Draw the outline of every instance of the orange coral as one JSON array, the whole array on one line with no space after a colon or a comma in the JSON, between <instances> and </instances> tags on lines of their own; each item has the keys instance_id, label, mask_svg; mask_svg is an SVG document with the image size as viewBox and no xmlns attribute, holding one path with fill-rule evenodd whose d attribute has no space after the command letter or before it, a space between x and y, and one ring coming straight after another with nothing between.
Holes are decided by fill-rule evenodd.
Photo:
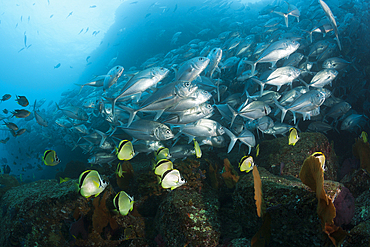
<instances>
[{"instance_id":1,"label":"orange coral","mask_svg":"<svg viewBox=\"0 0 370 247\"><path fill-rule=\"evenodd\" d=\"M118 228L118 224L117 223L111 215L110 212L106 206L106 200L108 199L109 195L108 191L107 189L104 193L102 198L98 197L94 198L93 203L95 209L92 218L93 225L93 229L98 233L100 234L103 230L103 228L107 226L109 222L111 228L114 230Z\"/></svg>"},{"instance_id":2,"label":"orange coral","mask_svg":"<svg viewBox=\"0 0 370 247\"><path fill-rule=\"evenodd\" d=\"M211 185L214 189L218 189L219 187L219 185L217 177L217 164L215 169L212 165L213 164L209 164L209 176L208 174L210 181Z\"/></svg>"},{"instance_id":3,"label":"orange coral","mask_svg":"<svg viewBox=\"0 0 370 247\"><path fill-rule=\"evenodd\" d=\"M331 199L327 195L323 187L324 183L324 172L320 163L319 159L313 156L308 156L310 157L306 158L301 169L299 176L302 182L313 190L316 194L318 200L317 213L321 221L323 230L329 237L335 246L338 246L344 239L347 233L339 227L335 226L333 220L336 215L336 210Z\"/></svg>"},{"instance_id":4,"label":"orange coral","mask_svg":"<svg viewBox=\"0 0 370 247\"><path fill-rule=\"evenodd\" d=\"M226 157L224 160L224 171L222 174L222 176L227 187L229 188L233 188L238 181L239 180L239 176L238 176L236 171L235 170L231 165L229 160Z\"/></svg>"},{"instance_id":5,"label":"orange coral","mask_svg":"<svg viewBox=\"0 0 370 247\"><path fill-rule=\"evenodd\" d=\"M357 138L355 143L352 147L353 154L356 158L360 160L361 168L366 169L369 174L370 172L370 146L369 142L367 142L365 143L361 138Z\"/></svg>"},{"instance_id":6,"label":"orange coral","mask_svg":"<svg viewBox=\"0 0 370 247\"><path fill-rule=\"evenodd\" d=\"M260 217L262 217L264 215L266 208L263 198L262 189L262 184L258 169L257 170L257 166L254 166L253 168L253 172L254 184L255 194L254 198L256 202L257 211L257 215Z\"/></svg>"}]
</instances>

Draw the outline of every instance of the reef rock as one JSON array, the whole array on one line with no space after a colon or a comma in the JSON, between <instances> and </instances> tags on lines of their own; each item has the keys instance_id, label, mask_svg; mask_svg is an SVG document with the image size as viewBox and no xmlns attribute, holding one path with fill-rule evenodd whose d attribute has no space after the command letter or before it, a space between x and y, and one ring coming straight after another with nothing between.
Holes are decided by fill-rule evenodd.
<instances>
[{"instance_id":1,"label":"reef rock","mask_svg":"<svg viewBox=\"0 0 370 247\"><path fill-rule=\"evenodd\" d=\"M5 192L12 188L20 185L18 181L14 176L7 174L4 174L0 175L0 199L5 193Z\"/></svg>"},{"instance_id":2,"label":"reef rock","mask_svg":"<svg viewBox=\"0 0 370 247\"><path fill-rule=\"evenodd\" d=\"M162 202L157 212L156 220L159 232L167 246L217 246L220 238L219 221L217 216L218 208L218 200L216 196L209 192L200 194L199 192L193 189L184 187L180 187L170 192Z\"/></svg>"},{"instance_id":3,"label":"reef rock","mask_svg":"<svg viewBox=\"0 0 370 247\"><path fill-rule=\"evenodd\" d=\"M313 192L298 179L291 176L286 177L276 176L259 166L259 170L262 182L262 189L264 200L266 204L267 211L271 216L271 241L269 246L305 246L309 247L316 246L324 246L326 242L331 244L329 239L323 232L321 226L319 217L317 215L317 201L315 193ZM242 226L243 231L242 236L251 239L262 224L262 220L258 217L254 200L254 186L252 173L241 176L233 194L234 208L234 221ZM340 183L332 181L324 181L324 188L327 194L332 198L342 186Z\"/></svg>"},{"instance_id":4,"label":"reef rock","mask_svg":"<svg viewBox=\"0 0 370 247\"><path fill-rule=\"evenodd\" d=\"M333 143L330 143L324 134L318 133L303 133L299 133L300 139L294 146L288 144L288 138L287 136L261 142L259 148L260 152L258 157L255 160L256 164L265 168L270 172L276 175L291 175L298 178L303 161L310 155L315 152L321 152L325 155L326 161L326 170L324 175L326 180L331 180L335 181L337 177L338 162L334 150Z\"/></svg>"}]
</instances>

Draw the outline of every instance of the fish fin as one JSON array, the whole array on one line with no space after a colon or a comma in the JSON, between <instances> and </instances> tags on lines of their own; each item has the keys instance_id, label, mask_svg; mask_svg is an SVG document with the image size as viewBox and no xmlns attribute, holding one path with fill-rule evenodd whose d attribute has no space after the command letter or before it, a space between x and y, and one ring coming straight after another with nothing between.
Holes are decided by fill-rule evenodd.
<instances>
[{"instance_id":1,"label":"fish fin","mask_svg":"<svg viewBox=\"0 0 370 247\"><path fill-rule=\"evenodd\" d=\"M224 127L225 132L230 138L230 143L228 149L228 153L230 153L230 152L234 146L236 142L238 139L229 129L225 128Z\"/></svg>"},{"instance_id":2,"label":"fish fin","mask_svg":"<svg viewBox=\"0 0 370 247\"><path fill-rule=\"evenodd\" d=\"M238 111L237 113L231 106L227 104L228 107L232 114L232 118L230 126L232 126L235 119L238 115Z\"/></svg>"},{"instance_id":3,"label":"fish fin","mask_svg":"<svg viewBox=\"0 0 370 247\"><path fill-rule=\"evenodd\" d=\"M99 147L101 147L105 141L107 137L105 134L105 133L102 132L96 129L95 128L95 132L99 134L99 136L100 134L102 138L100 142Z\"/></svg>"},{"instance_id":4,"label":"fish fin","mask_svg":"<svg viewBox=\"0 0 370 247\"><path fill-rule=\"evenodd\" d=\"M273 99L275 104L282 112L281 118L281 122L283 122L286 114L287 112L287 111L284 107L280 105L278 101L274 98Z\"/></svg>"},{"instance_id":5,"label":"fish fin","mask_svg":"<svg viewBox=\"0 0 370 247\"><path fill-rule=\"evenodd\" d=\"M257 83L261 86L261 89L260 96L262 96L264 88L264 87L266 83L263 82L257 79L252 77L251 79L253 79L251 80Z\"/></svg>"},{"instance_id":6,"label":"fish fin","mask_svg":"<svg viewBox=\"0 0 370 247\"><path fill-rule=\"evenodd\" d=\"M247 61L243 61L246 63L250 65L251 67L251 75L255 75L255 71L257 62Z\"/></svg>"},{"instance_id":7,"label":"fish fin","mask_svg":"<svg viewBox=\"0 0 370 247\"><path fill-rule=\"evenodd\" d=\"M129 127L133 121L138 111L136 109L136 111L129 107L123 106L119 106L119 107L128 112L129 112L130 116L126 127Z\"/></svg>"},{"instance_id":8,"label":"fish fin","mask_svg":"<svg viewBox=\"0 0 370 247\"><path fill-rule=\"evenodd\" d=\"M163 110L156 111L156 115L154 119L154 121L156 121L160 118L163 113L165 109L161 109Z\"/></svg>"}]
</instances>

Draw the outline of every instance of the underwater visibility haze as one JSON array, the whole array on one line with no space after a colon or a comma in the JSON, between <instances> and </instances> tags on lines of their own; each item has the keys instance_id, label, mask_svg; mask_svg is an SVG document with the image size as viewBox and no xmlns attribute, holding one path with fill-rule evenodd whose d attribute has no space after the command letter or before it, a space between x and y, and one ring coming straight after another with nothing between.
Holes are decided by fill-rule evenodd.
<instances>
[{"instance_id":1,"label":"underwater visibility haze","mask_svg":"<svg viewBox=\"0 0 370 247\"><path fill-rule=\"evenodd\" d=\"M370 246L370 146L368 141L370 109L369 75L370 71L370 2L361 0L263 0L259 1L237 0L166 0L26 1L2 1L0 15L0 48L3 58L0 64L0 214L0 246L298 246Z\"/></svg>"}]
</instances>

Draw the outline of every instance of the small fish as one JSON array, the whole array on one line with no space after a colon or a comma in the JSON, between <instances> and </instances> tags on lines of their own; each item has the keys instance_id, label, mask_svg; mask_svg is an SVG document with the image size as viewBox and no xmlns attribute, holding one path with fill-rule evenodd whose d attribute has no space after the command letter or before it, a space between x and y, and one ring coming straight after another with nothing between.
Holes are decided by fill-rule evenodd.
<instances>
[{"instance_id":1,"label":"small fish","mask_svg":"<svg viewBox=\"0 0 370 247\"><path fill-rule=\"evenodd\" d=\"M86 198L87 198L93 195L96 197L97 196L108 186L108 182L102 180L98 172L94 170L88 170L81 173L81 174L79 178L79 188L80 194Z\"/></svg>"},{"instance_id":2,"label":"small fish","mask_svg":"<svg viewBox=\"0 0 370 247\"><path fill-rule=\"evenodd\" d=\"M118 159L121 160L129 160L133 158L135 154L132 143L130 141L126 140L122 140L119 144L119 145L118 149L116 146L116 154Z\"/></svg>"},{"instance_id":3,"label":"small fish","mask_svg":"<svg viewBox=\"0 0 370 247\"><path fill-rule=\"evenodd\" d=\"M19 127L15 124L11 122L5 122L4 120L4 125L6 125L6 128L7 126L10 130L17 131L18 131Z\"/></svg>"},{"instance_id":4,"label":"small fish","mask_svg":"<svg viewBox=\"0 0 370 247\"><path fill-rule=\"evenodd\" d=\"M2 97L2 99L0 99L0 102L2 102L10 99L11 97L11 95L9 94L4 94Z\"/></svg>"},{"instance_id":5,"label":"small fish","mask_svg":"<svg viewBox=\"0 0 370 247\"><path fill-rule=\"evenodd\" d=\"M120 177L123 177L123 173L126 173L126 171L123 171L122 168L122 164L120 163L118 163L117 168L115 173Z\"/></svg>"},{"instance_id":6,"label":"small fish","mask_svg":"<svg viewBox=\"0 0 370 247\"><path fill-rule=\"evenodd\" d=\"M169 152L169 149L164 147L160 147L155 153L154 151L155 160L158 161L164 159L169 159L171 156Z\"/></svg>"},{"instance_id":7,"label":"small fish","mask_svg":"<svg viewBox=\"0 0 370 247\"><path fill-rule=\"evenodd\" d=\"M176 169L171 169L173 170L168 170L165 172L163 174L161 178L161 184L162 188L166 189L170 189L169 188L172 190L177 188L181 186L186 183L185 179L182 178L180 172Z\"/></svg>"},{"instance_id":8,"label":"small fish","mask_svg":"<svg viewBox=\"0 0 370 247\"><path fill-rule=\"evenodd\" d=\"M166 159L161 159L154 165L153 169L155 174L161 177L166 171L174 169L173 168L173 164L170 160Z\"/></svg>"},{"instance_id":9,"label":"small fish","mask_svg":"<svg viewBox=\"0 0 370 247\"><path fill-rule=\"evenodd\" d=\"M311 155L319 159L321 166L324 171L326 171L325 162L325 155L321 152L315 152Z\"/></svg>"},{"instance_id":10,"label":"small fish","mask_svg":"<svg viewBox=\"0 0 370 247\"><path fill-rule=\"evenodd\" d=\"M61 66L61 63L59 63L53 67L55 68L53 69L58 68Z\"/></svg>"},{"instance_id":11,"label":"small fish","mask_svg":"<svg viewBox=\"0 0 370 247\"><path fill-rule=\"evenodd\" d=\"M368 142L368 136L367 132L363 131L362 132L360 136L360 140L361 138L365 144L366 143Z\"/></svg>"},{"instance_id":12,"label":"small fish","mask_svg":"<svg viewBox=\"0 0 370 247\"><path fill-rule=\"evenodd\" d=\"M88 8L96 8L98 6L95 5L93 5Z\"/></svg>"},{"instance_id":13,"label":"small fish","mask_svg":"<svg viewBox=\"0 0 370 247\"><path fill-rule=\"evenodd\" d=\"M66 18L66 19L72 15L73 14L73 10L72 12L70 12Z\"/></svg>"},{"instance_id":14,"label":"small fish","mask_svg":"<svg viewBox=\"0 0 370 247\"><path fill-rule=\"evenodd\" d=\"M53 13L52 16L51 14L49 18L51 18L55 15Z\"/></svg>"},{"instance_id":15,"label":"small fish","mask_svg":"<svg viewBox=\"0 0 370 247\"><path fill-rule=\"evenodd\" d=\"M290 128L289 141L289 145L293 145L294 146L300 138L299 137L296 129L294 128Z\"/></svg>"},{"instance_id":16,"label":"small fish","mask_svg":"<svg viewBox=\"0 0 370 247\"><path fill-rule=\"evenodd\" d=\"M86 62L88 62L88 60L89 60L91 56L89 56L86 58Z\"/></svg>"},{"instance_id":17,"label":"small fish","mask_svg":"<svg viewBox=\"0 0 370 247\"><path fill-rule=\"evenodd\" d=\"M129 196L126 192L122 191L121 191L114 197L113 202L113 203L116 209L116 213L117 212L120 214L125 216L126 215L131 211L133 210L134 200L134 198Z\"/></svg>"},{"instance_id":18,"label":"small fish","mask_svg":"<svg viewBox=\"0 0 370 247\"><path fill-rule=\"evenodd\" d=\"M20 105L24 107L28 106L29 104L29 102L25 96L16 96L16 100L18 103Z\"/></svg>"},{"instance_id":19,"label":"small fish","mask_svg":"<svg viewBox=\"0 0 370 247\"><path fill-rule=\"evenodd\" d=\"M239 165L239 167L241 172L245 171L247 173L254 169L253 168L255 164L254 165L253 157L251 156L245 156L240 160Z\"/></svg>"},{"instance_id":20,"label":"small fish","mask_svg":"<svg viewBox=\"0 0 370 247\"><path fill-rule=\"evenodd\" d=\"M83 27L78 34L82 33L84 29Z\"/></svg>"},{"instance_id":21,"label":"small fish","mask_svg":"<svg viewBox=\"0 0 370 247\"><path fill-rule=\"evenodd\" d=\"M24 44L26 48L27 46L27 41L26 30L24 33Z\"/></svg>"},{"instance_id":22,"label":"small fish","mask_svg":"<svg viewBox=\"0 0 370 247\"><path fill-rule=\"evenodd\" d=\"M202 154L202 152L198 142L194 139L193 140L194 144L195 154L197 158L201 158Z\"/></svg>"},{"instance_id":23,"label":"small fish","mask_svg":"<svg viewBox=\"0 0 370 247\"><path fill-rule=\"evenodd\" d=\"M258 157L259 153L259 143L256 147L256 157Z\"/></svg>"},{"instance_id":24,"label":"small fish","mask_svg":"<svg viewBox=\"0 0 370 247\"><path fill-rule=\"evenodd\" d=\"M67 178L64 178L60 177L60 183L66 182L70 180L72 178L65 177Z\"/></svg>"},{"instance_id":25,"label":"small fish","mask_svg":"<svg viewBox=\"0 0 370 247\"><path fill-rule=\"evenodd\" d=\"M14 114L13 115L12 117L16 116L14 117L18 118L25 118L27 117L32 113L27 110L22 109L20 110L16 110L10 113Z\"/></svg>"},{"instance_id":26,"label":"small fish","mask_svg":"<svg viewBox=\"0 0 370 247\"><path fill-rule=\"evenodd\" d=\"M24 47L22 48L18 51L18 53L24 50L26 48Z\"/></svg>"},{"instance_id":27,"label":"small fish","mask_svg":"<svg viewBox=\"0 0 370 247\"><path fill-rule=\"evenodd\" d=\"M55 151L53 150L46 150L43 155L42 160L46 166L54 166L60 163L61 162L59 158L57 156Z\"/></svg>"},{"instance_id":28,"label":"small fish","mask_svg":"<svg viewBox=\"0 0 370 247\"><path fill-rule=\"evenodd\" d=\"M149 14L146 14L145 18L149 17L151 14L152 13L147 13Z\"/></svg>"}]
</instances>

